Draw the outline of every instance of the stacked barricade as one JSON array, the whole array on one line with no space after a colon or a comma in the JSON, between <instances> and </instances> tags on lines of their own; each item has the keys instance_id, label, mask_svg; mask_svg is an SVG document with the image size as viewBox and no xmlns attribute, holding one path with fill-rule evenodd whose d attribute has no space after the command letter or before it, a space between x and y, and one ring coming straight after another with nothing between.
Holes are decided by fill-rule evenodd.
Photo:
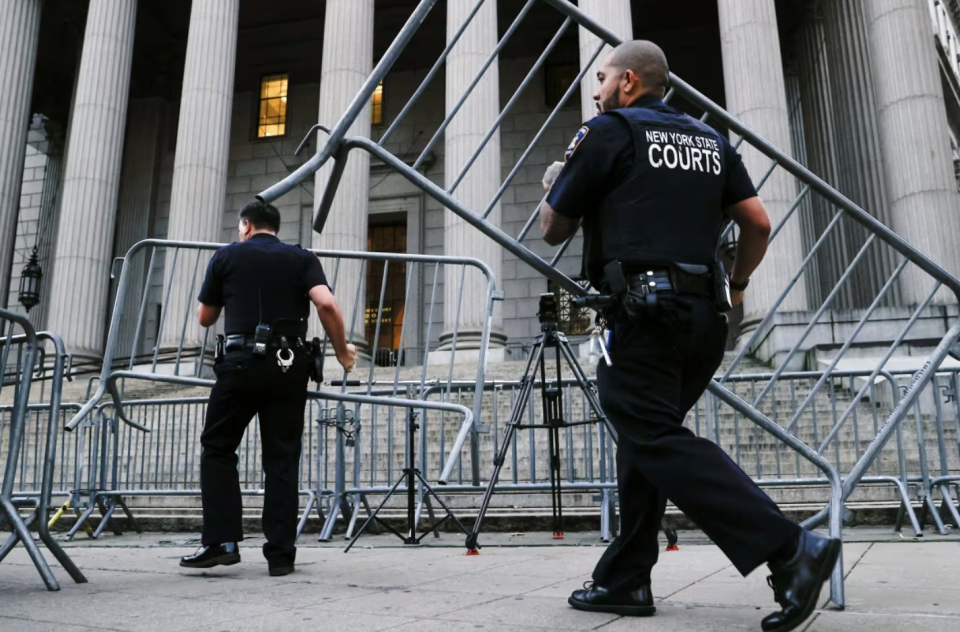
<instances>
[{"instance_id":1,"label":"stacked barricade","mask_svg":"<svg viewBox=\"0 0 960 632\"><path fill-rule=\"evenodd\" d=\"M29 531L30 525L35 523L42 542L77 584L86 582L85 577L53 538L49 530L48 519L56 479L57 445L60 433L61 405L61 391L68 357L59 337L48 332L36 333L26 316L0 309L0 331L5 334L0 341L0 365L3 369L0 379L0 395L5 387L13 387L13 402L2 419L7 423L0 423L0 454L6 452L0 496L0 521L11 526L12 534L0 548L0 563L5 559L17 544L23 544L48 589L52 591L60 590L59 584ZM39 346L42 339L52 348L52 378L48 402L31 410L30 402L34 375L38 365L42 368L47 355ZM23 508L29 512L25 520L20 513ZM15 336L14 331L19 327L23 333Z\"/></svg>"}]
</instances>

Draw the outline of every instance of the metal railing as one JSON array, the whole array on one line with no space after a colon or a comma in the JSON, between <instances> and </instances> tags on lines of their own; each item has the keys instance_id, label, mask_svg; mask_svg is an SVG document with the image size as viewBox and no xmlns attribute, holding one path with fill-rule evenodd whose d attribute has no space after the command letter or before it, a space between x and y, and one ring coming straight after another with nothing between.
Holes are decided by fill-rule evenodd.
<instances>
[{"instance_id":1,"label":"metal railing","mask_svg":"<svg viewBox=\"0 0 960 632\"><path fill-rule=\"evenodd\" d=\"M30 523L36 522L41 541L76 583L85 583L86 579L70 558L50 534L47 521L52 495L57 457L57 444L60 428L56 421L60 419L61 391L67 357L60 337L50 333L36 333L28 319L21 315L0 309L0 330L7 333L0 342L0 367L4 368L4 379L0 380L0 395L7 382L11 353L16 347L14 369L14 403L10 410L7 434L0 425L0 440L7 435L7 453L0 496L0 513L12 527L13 533L0 548L0 563L18 543L23 544L48 589L55 592L61 588L29 530ZM46 341L53 347L52 377L45 432L42 424L36 424L36 433L29 436L36 448L33 464L22 460L32 382L37 363L40 339ZM37 489L33 495L18 494L17 479L32 470L30 485ZM20 516L19 507L35 507L26 520ZM19 327L23 333L14 336L14 327ZM43 446L42 460L38 449L41 442Z\"/></svg>"}]
</instances>

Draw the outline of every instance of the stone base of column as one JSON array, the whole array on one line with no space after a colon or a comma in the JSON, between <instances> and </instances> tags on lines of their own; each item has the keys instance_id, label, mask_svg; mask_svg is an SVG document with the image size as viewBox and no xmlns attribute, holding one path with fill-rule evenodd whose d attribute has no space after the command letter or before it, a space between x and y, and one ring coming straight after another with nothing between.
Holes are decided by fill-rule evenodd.
<instances>
[{"instance_id":1,"label":"stone base of column","mask_svg":"<svg viewBox=\"0 0 960 632\"><path fill-rule=\"evenodd\" d=\"M853 333L866 310L830 310L824 314L788 363L789 370L824 370ZM876 309L836 368L850 370L873 369L906 325L915 310L915 307L883 307ZM916 369L920 368L928 355L947 333L949 323L955 322L960 312L960 305L935 305L927 308L912 327L895 355L888 363L887 368L909 368L918 362ZM812 320L814 311L781 312L776 315L766 334L762 336L753 355L755 359L774 367L780 366ZM737 343L737 350L747 343L760 321L756 317L744 321Z\"/></svg>"},{"instance_id":2,"label":"stone base of column","mask_svg":"<svg viewBox=\"0 0 960 632\"><path fill-rule=\"evenodd\" d=\"M429 365L440 365L449 364L452 356L457 363L464 362L477 362L480 357L480 345L482 338L482 331L478 329L465 329L457 333L455 350L452 332L445 332L440 337L440 346L436 351L431 351L427 363ZM491 332L488 346L485 357L487 363L498 362L503 362L509 359L506 348L507 337L501 332Z\"/></svg>"}]
</instances>

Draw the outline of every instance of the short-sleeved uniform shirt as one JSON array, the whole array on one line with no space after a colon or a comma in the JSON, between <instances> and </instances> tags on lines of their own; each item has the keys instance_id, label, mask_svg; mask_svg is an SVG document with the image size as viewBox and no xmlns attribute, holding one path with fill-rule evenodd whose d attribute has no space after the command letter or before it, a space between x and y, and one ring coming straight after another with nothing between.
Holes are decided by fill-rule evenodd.
<instances>
[{"instance_id":1,"label":"short-sleeved uniform shirt","mask_svg":"<svg viewBox=\"0 0 960 632\"><path fill-rule=\"evenodd\" d=\"M205 305L225 308L225 334L253 334L259 322L270 325L276 333L293 337L305 337L310 306L309 291L319 285L328 285L322 266L315 255L299 247L282 243L276 236L259 232L246 241L232 244L219 249L209 263L198 298Z\"/></svg>"},{"instance_id":2,"label":"short-sleeved uniform shirt","mask_svg":"<svg viewBox=\"0 0 960 632\"><path fill-rule=\"evenodd\" d=\"M703 264L711 262L724 209L757 194L741 158L723 135L664 103L661 99L647 96L638 100L628 108L602 114L586 123L578 132L565 155L565 163L548 196L549 205L562 216L583 220L585 233L589 232L591 222L599 222L598 216L609 196L618 195L616 204L631 208L618 210L618 224L612 231L607 220L607 232L617 232L612 238L645 243L643 250L660 251L652 259L641 252L630 253L642 263L660 262L665 252L677 252L682 258L673 262ZM602 249L594 245L588 255L587 267L595 273L607 262L598 260ZM700 231L698 245L694 248L689 237L693 231ZM709 209L691 208L706 205L714 207Z\"/></svg>"}]
</instances>

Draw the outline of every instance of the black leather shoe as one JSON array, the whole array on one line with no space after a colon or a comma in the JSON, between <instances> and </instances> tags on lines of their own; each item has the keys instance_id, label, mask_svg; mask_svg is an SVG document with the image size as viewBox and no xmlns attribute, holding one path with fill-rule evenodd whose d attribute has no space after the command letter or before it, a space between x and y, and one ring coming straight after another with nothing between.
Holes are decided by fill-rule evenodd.
<instances>
[{"instance_id":1,"label":"black leather shoe","mask_svg":"<svg viewBox=\"0 0 960 632\"><path fill-rule=\"evenodd\" d=\"M568 603L575 609L586 611L612 613L625 616L652 616L656 611L651 588L649 584L643 585L633 590L612 592L591 582L586 582L582 590L575 590L568 599Z\"/></svg>"},{"instance_id":2,"label":"black leather shoe","mask_svg":"<svg viewBox=\"0 0 960 632\"><path fill-rule=\"evenodd\" d=\"M295 567L293 564L287 565L269 566L269 575L273 577L284 576L291 574L295 571Z\"/></svg>"},{"instance_id":3,"label":"black leather shoe","mask_svg":"<svg viewBox=\"0 0 960 632\"><path fill-rule=\"evenodd\" d=\"M840 540L828 538L804 529L798 538L797 551L789 561L778 564L770 564L772 574L768 578L768 583L774 590L776 600L783 609L762 619L762 631L767 632L787 632L800 626L813 612L816 607L823 583L830 577L841 551L842 544Z\"/></svg>"},{"instance_id":4,"label":"black leather shoe","mask_svg":"<svg viewBox=\"0 0 960 632\"><path fill-rule=\"evenodd\" d=\"M206 545L202 547L193 555L182 557L180 561L180 566L188 568L203 569L219 566L227 566L239 563L241 559L237 543L225 543L227 544L210 545Z\"/></svg>"}]
</instances>

